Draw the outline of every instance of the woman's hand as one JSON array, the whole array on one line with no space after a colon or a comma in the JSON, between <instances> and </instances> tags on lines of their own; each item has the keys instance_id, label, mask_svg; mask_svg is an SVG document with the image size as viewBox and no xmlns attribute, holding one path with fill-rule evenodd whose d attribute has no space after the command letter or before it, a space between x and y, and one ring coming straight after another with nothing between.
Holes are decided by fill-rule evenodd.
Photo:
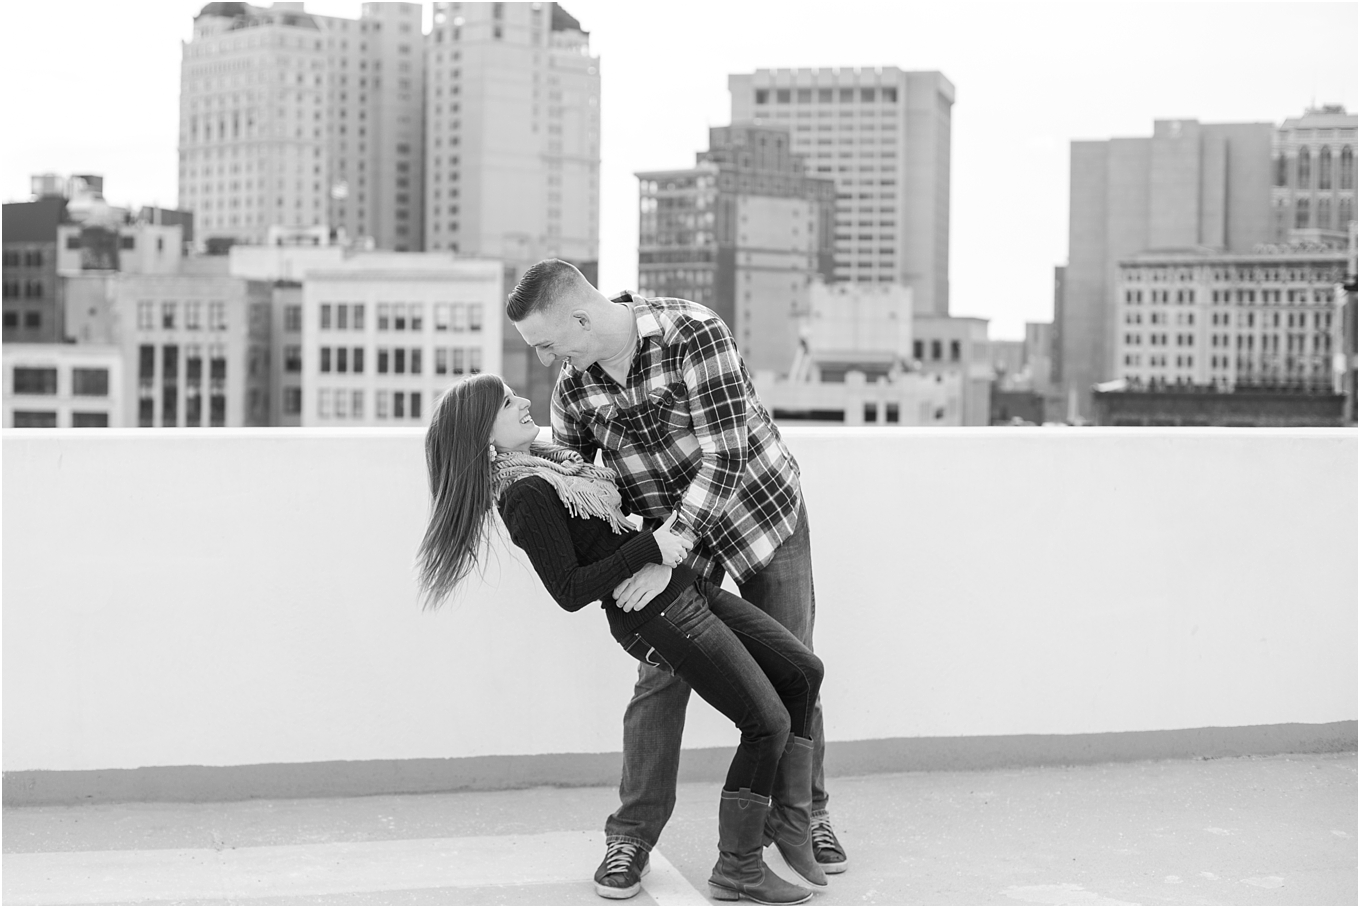
<instances>
[{"instance_id":1,"label":"woman's hand","mask_svg":"<svg viewBox=\"0 0 1360 908\"><path fill-rule=\"evenodd\" d=\"M631 612L641 609L667 587L671 579L672 571L671 567L654 564L647 564L631 577L618 585L613 592L616 603L624 612Z\"/></svg>"},{"instance_id":2,"label":"woman's hand","mask_svg":"<svg viewBox=\"0 0 1360 908\"><path fill-rule=\"evenodd\" d=\"M654 538L660 551L663 565L667 567L675 567L689 554L692 544L672 531L672 526L676 518L676 512L672 512L662 524L654 532Z\"/></svg>"}]
</instances>

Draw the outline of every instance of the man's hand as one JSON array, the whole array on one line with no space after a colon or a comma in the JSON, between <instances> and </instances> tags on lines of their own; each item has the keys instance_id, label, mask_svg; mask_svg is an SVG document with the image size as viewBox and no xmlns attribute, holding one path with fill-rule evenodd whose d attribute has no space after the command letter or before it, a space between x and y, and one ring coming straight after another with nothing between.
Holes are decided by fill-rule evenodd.
<instances>
[{"instance_id":1,"label":"man's hand","mask_svg":"<svg viewBox=\"0 0 1360 908\"><path fill-rule=\"evenodd\" d=\"M672 568L656 564L646 564L631 577L618 585L613 592L617 605L626 612L636 611L641 609L667 587L671 578Z\"/></svg>"},{"instance_id":2,"label":"man's hand","mask_svg":"<svg viewBox=\"0 0 1360 908\"><path fill-rule=\"evenodd\" d=\"M662 564L668 567L673 567L679 564L689 553L693 543L673 532L672 527L676 518L676 512L672 512L662 524L654 532L653 536L662 557Z\"/></svg>"},{"instance_id":3,"label":"man's hand","mask_svg":"<svg viewBox=\"0 0 1360 908\"><path fill-rule=\"evenodd\" d=\"M667 518L654 532L654 537L662 556L663 564L670 568L679 564L690 552L694 542L674 532L672 527L679 512L672 512Z\"/></svg>"}]
</instances>

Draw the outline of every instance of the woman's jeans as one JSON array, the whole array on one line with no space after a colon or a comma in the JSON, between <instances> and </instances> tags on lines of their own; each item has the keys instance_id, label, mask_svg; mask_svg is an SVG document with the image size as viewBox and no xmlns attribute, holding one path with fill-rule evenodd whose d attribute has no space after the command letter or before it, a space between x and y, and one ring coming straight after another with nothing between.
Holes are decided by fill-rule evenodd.
<instances>
[{"instance_id":1,"label":"woman's jeans","mask_svg":"<svg viewBox=\"0 0 1360 908\"><path fill-rule=\"evenodd\" d=\"M790 732L806 739L823 674L821 661L785 628L751 604L703 579L681 593L668 607L621 642L627 652L639 661L675 675L736 725L741 733L740 744L730 765L724 789L730 791L745 789L768 796Z\"/></svg>"}]
</instances>

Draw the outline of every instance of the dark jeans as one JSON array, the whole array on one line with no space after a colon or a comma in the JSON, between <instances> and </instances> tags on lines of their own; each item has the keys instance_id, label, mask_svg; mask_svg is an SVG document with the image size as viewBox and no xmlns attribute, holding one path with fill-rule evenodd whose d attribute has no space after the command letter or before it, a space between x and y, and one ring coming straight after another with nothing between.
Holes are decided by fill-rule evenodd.
<instances>
[{"instance_id":1,"label":"dark jeans","mask_svg":"<svg viewBox=\"0 0 1360 908\"><path fill-rule=\"evenodd\" d=\"M683 679L654 666L641 665L635 690L624 716L623 764L619 809L606 820L606 840L631 842L649 849L654 847L674 808L676 779L687 704L691 688ZM797 530L780 546L771 562L740 586L741 597L772 618L812 651L815 605L807 512L802 508ZM815 701L808 730L814 745L813 815L826 814L828 799L825 789L823 763L825 745L821 704Z\"/></svg>"},{"instance_id":2,"label":"dark jeans","mask_svg":"<svg viewBox=\"0 0 1360 908\"><path fill-rule=\"evenodd\" d=\"M702 579L621 643L624 649L645 665L673 673L736 725L741 733L740 743L729 768L724 789L732 792L745 788L768 797L772 789L776 770L791 731L801 737L808 737L812 713L822 679L822 663L786 629L749 603Z\"/></svg>"}]
</instances>

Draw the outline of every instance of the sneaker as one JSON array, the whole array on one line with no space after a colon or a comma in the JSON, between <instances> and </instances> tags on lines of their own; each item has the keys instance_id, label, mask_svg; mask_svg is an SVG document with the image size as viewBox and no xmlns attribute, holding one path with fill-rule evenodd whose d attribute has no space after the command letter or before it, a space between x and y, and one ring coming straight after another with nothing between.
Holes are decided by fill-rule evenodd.
<instances>
[{"instance_id":1,"label":"sneaker","mask_svg":"<svg viewBox=\"0 0 1360 908\"><path fill-rule=\"evenodd\" d=\"M649 853L634 843L615 841L607 843L606 855L594 875L596 893L602 897L612 899L626 899L637 895L641 888L640 879L650 871Z\"/></svg>"},{"instance_id":2,"label":"sneaker","mask_svg":"<svg viewBox=\"0 0 1360 908\"><path fill-rule=\"evenodd\" d=\"M829 816L823 815L811 817L811 830L813 850L818 864L825 873L832 874L844 872L848 866L848 859L833 830Z\"/></svg>"}]
</instances>

